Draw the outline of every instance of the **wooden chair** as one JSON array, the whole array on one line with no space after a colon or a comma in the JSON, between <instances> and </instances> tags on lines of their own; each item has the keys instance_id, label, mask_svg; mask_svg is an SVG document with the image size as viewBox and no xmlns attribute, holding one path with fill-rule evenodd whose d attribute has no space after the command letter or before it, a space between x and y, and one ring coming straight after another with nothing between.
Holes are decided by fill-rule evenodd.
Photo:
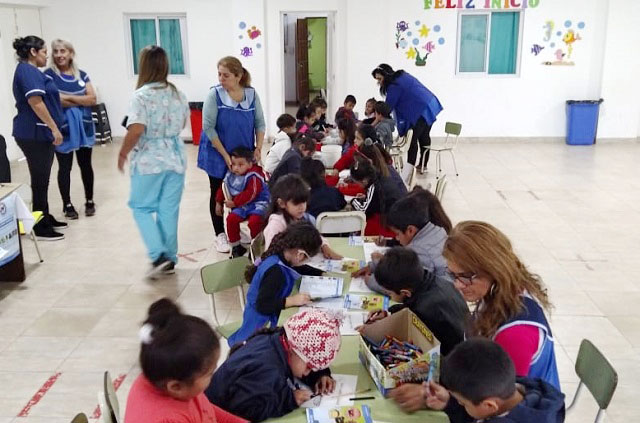
<instances>
[{"instance_id":1,"label":"wooden chair","mask_svg":"<svg viewBox=\"0 0 640 423\"><path fill-rule=\"evenodd\" d=\"M201 276L204 292L209 295L211 311L215 325L215 330L222 336L227 338L240 327L241 322L234 322L229 324L221 325L217 315L215 300L215 294L232 288L236 288L238 293L241 308L244 312L245 302L245 295L243 287L244 275L247 266L251 263L248 257L243 256L218 262L204 266L201 270Z\"/></svg>"},{"instance_id":2,"label":"wooden chair","mask_svg":"<svg viewBox=\"0 0 640 423\"><path fill-rule=\"evenodd\" d=\"M603 354L595 347L591 341L583 339L580 346L575 365L575 369L580 381L573 399L567 410L568 413L573 409L584 385L589 390L599 406L598 412L595 419L595 423L599 423L603 421L605 412L610 403L617 386L618 380L618 374Z\"/></svg>"},{"instance_id":3,"label":"wooden chair","mask_svg":"<svg viewBox=\"0 0 640 423\"><path fill-rule=\"evenodd\" d=\"M325 212L320 214L317 218L316 223L316 227L321 234L332 234L358 232L363 237L366 225L366 216L364 212L358 211L342 211L338 212Z\"/></svg>"},{"instance_id":4,"label":"wooden chair","mask_svg":"<svg viewBox=\"0 0 640 423\"><path fill-rule=\"evenodd\" d=\"M438 179L442 171L441 166L441 153L446 151L450 153L453 163L456 176L458 176L457 166L455 160L454 151L457 146L462 126L461 124L452 122L446 122L445 127L446 138L444 144L440 146L427 146L422 154L422 164L421 171L423 174L426 166L425 158L427 153L430 151L436 152L436 179Z\"/></svg>"}]
</instances>

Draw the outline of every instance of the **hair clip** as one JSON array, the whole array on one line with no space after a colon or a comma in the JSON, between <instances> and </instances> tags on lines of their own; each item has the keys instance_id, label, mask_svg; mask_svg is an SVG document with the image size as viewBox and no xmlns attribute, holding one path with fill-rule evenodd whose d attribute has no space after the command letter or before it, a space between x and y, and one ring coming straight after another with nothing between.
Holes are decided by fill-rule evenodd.
<instances>
[{"instance_id":1,"label":"hair clip","mask_svg":"<svg viewBox=\"0 0 640 423\"><path fill-rule=\"evenodd\" d=\"M140 329L138 334L139 338L142 343L147 345L151 344L153 340L152 333L154 329L153 325L149 323L145 323Z\"/></svg>"},{"instance_id":2,"label":"hair clip","mask_svg":"<svg viewBox=\"0 0 640 423\"><path fill-rule=\"evenodd\" d=\"M366 138L364 141L364 145L368 146L372 146L374 143L374 141L370 138Z\"/></svg>"}]
</instances>

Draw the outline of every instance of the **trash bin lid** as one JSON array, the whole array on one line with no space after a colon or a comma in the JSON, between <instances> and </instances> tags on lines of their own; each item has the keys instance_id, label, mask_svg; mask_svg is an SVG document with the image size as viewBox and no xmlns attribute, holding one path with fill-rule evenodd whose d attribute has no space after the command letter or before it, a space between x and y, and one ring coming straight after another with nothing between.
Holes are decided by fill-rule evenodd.
<instances>
[{"instance_id":1,"label":"trash bin lid","mask_svg":"<svg viewBox=\"0 0 640 423\"><path fill-rule=\"evenodd\" d=\"M203 102L189 102L189 108L193 110L202 110L203 108Z\"/></svg>"},{"instance_id":2,"label":"trash bin lid","mask_svg":"<svg viewBox=\"0 0 640 423\"><path fill-rule=\"evenodd\" d=\"M601 98L602 99L596 100L569 100L565 102L569 105L574 104L599 104L603 102L605 100Z\"/></svg>"}]
</instances>

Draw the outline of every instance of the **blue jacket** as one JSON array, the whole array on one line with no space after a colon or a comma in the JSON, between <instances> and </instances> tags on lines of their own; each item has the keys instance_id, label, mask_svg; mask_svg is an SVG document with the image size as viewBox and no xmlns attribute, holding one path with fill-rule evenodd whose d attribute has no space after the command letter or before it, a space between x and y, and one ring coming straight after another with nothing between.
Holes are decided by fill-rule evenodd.
<instances>
[{"instance_id":1,"label":"blue jacket","mask_svg":"<svg viewBox=\"0 0 640 423\"><path fill-rule=\"evenodd\" d=\"M501 416L497 416L485 419L482 423L560 423L564 422L565 416L565 410L564 395L556 388L540 379L520 378L516 380L520 391L524 396L523 400L507 413ZM477 421L466 414L462 406L452 397L448 404L446 409L444 410L452 423L464 423Z\"/></svg>"},{"instance_id":2,"label":"blue jacket","mask_svg":"<svg viewBox=\"0 0 640 423\"><path fill-rule=\"evenodd\" d=\"M298 408L293 392L295 388L294 378L288 363L288 359L281 339L282 331L280 330L274 333L257 335L248 340L246 344L230 355L214 374L205 394L212 403L231 413L254 422L258 422L268 419L282 416ZM302 381L309 386L313 386L322 375L330 375L328 369L320 372L313 372Z\"/></svg>"},{"instance_id":3,"label":"blue jacket","mask_svg":"<svg viewBox=\"0 0 640 423\"><path fill-rule=\"evenodd\" d=\"M385 101L393 112L394 110L399 135L404 136L410 128L412 128L422 116L429 126L433 125L437 116L443 109L437 97L417 79L408 73L404 72L387 87L387 93Z\"/></svg>"}]
</instances>

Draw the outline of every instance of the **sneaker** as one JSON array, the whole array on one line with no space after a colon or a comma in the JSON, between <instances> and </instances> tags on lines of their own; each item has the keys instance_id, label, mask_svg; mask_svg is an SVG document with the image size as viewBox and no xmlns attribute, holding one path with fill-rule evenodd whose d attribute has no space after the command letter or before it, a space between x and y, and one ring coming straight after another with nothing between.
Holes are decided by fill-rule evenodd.
<instances>
[{"instance_id":1,"label":"sneaker","mask_svg":"<svg viewBox=\"0 0 640 423\"><path fill-rule=\"evenodd\" d=\"M217 236L215 243L216 249L216 250L221 253L229 253L231 248L230 247L226 233L222 233Z\"/></svg>"},{"instance_id":2,"label":"sneaker","mask_svg":"<svg viewBox=\"0 0 640 423\"><path fill-rule=\"evenodd\" d=\"M56 232L52 229L46 229L41 231L37 231L35 234L38 241L55 241L64 239L65 237L63 234Z\"/></svg>"},{"instance_id":3,"label":"sneaker","mask_svg":"<svg viewBox=\"0 0 640 423\"><path fill-rule=\"evenodd\" d=\"M165 271L173 262L168 259L163 255L153 262L150 270L146 273L146 277L153 279L159 274Z\"/></svg>"},{"instance_id":4,"label":"sneaker","mask_svg":"<svg viewBox=\"0 0 640 423\"><path fill-rule=\"evenodd\" d=\"M246 254L247 250L245 247L240 244L236 245L232 248L231 253L233 258L244 256Z\"/></svg>"},{"instance_id":5,"label":"sneaker","mask_svg":"<svg viewBox=\"0 0 640 423\"><path fill-rule=\"evenodd\" d=\"M175 264L172 260L170 263L162 272L167 275L175 274Z\"/></svg>"},{"instance_id":6,"label":"sneaker","mask_svg":"<svg viewBox=\"0 0 640 423\"><path fill-rule=\"evenodd\" d=\"M53 229L54 230L58 230L65 229L69 226L66 222L62 222L58 221L51 215L49 215L49 223Z\"/></svg>"},{"instance_id":7,"label":"sneaker","mask_svg":"<svg viewBox=\"0 0 640 423\"><path fill-rule=\"evenodd\" d=\"M79 218L79 216L73 205L70 203L65 206L64 205L63 212L65 217L72 220L75 220Z\"/></svg>"},{"instance_id":8,"label":"sneaker","mask_svg":"<svg viewBox=\"0 0 640 423\"><path fill-rule=\"evenodd\" d=\"M94 215L96 211L96 207L95 204L92 200L88 200L85 204L85 215L88 216L92 216Z\"/></svg>"}]
</instances>

